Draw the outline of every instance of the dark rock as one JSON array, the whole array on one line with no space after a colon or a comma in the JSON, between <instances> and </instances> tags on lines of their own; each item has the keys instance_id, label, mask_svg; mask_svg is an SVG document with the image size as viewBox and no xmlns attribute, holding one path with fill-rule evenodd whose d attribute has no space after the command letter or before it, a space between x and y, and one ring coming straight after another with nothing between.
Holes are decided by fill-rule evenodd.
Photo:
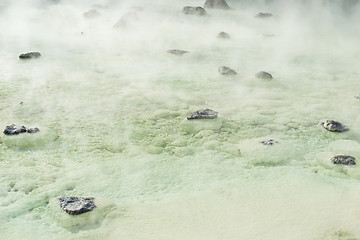
<instances>
[{"instance_id":1,"label":"dark rock","mask_svg":"<svg viewBox=\"0 0 360 240\"><path fill-rule=\"evenodd\" d=\"M255 76L258 78L263 79L272 79L273 77L270 73L262 71L258 72Z\"/></svg>"},{"instance_id":2,"label":"dark rock","mask_svg":"<svg viewBox=\"0 0 360 240\"><path fill-rule=\"evenodd\" d=\"M125 14L119 19L119 21L112 27L117 28L124 28L128 27L129 24L138 20L139 18L137 13L135 12L129 12Z\"/></svg>"},{"instance_id":3,"label":"dark rock","mask_svg":"<svg viewBox=\"0 0 360 240\"><path fill-rule=\"evenodd\" d=\"M3 133L6 135L17 135L21 133L25 133L27 130L25 126L17 126L14 124L7 126L6 127Z\"/></svg>"},{"instance_id":4,"label":"dark rock","mask_svg":"<svg viewBox=\"0 0 360 240\"><path fill-rule=\"evenodd\" d=\"M229 7L227 3L226 4L226 0L206 0L205 4L204 5L205 8L210 8L225 9L229 9Z\"/></svg>"},{"instance_id":5,"label":"dark rock","mask_svg":"<svg viewBox=\"0 0 360 240\"><path fill-rule=\"evenodd\" d=\"M197 111L190 114L187 118L188 120L197 119L213 119L217 117L218 113L218 112L215 111L210 109L201 109Z\"/></svg>"},{"instance_id":6,"label":"dark rock","mask_svg":"<svg viewBox=\"0 0 360 240\"><path fill-rule=\"evenodd\" d=\"M95 18L100 16L101 15L99 11L95 9L91 9L93 10L90 10L84 13L83 16L86 18L90 18L88 19L92 18Z\"/></svg>"},{"instance_id":7,"label":"dark rock","mask_svg":"<svg viewBox=\"0 0 360 240\"><path fill-rule=\"evenodd\" d=\"M18 57L21 59L26 59L37 58L41 56L42 55L38 52L30 52L28 53L22 54Z\"/></svg>"},{"instance_id":8,"label":"dark rock","mask_svg":"<svg viewBox=\"0 0 360 240\"><path fill-rule=\"evenodd\" d=\"M41 131L37 128L27 128L24 126L17 126L14 124L11 125L6 127L3 133L6 135L17 135L21 133L35 133Z\"/></svg>"},{"instance_id":9,"label":"dark rock","mask_svg":"<svg viewBox=\"0 0 360 240\"><path fill-rule=\"evenodd\" d=\"M230 35L228 33L224 32L220 32L217 36L217 38L228 39L230 38Z\"/></svg>"},{"instance_id":10,"label":"dark rock","mask_svg":"<svg viewBox=\"0 0 360 240\"><path fill-rule=\"evenodd\" d=\"M206 12L204 8L200 7L185 6L183 9L183 13L189 15L195 15L202 16L206 15Z\"/></svg>"},{"instance_id":11,"label":"dark rock","mask_svg":"<svg viewBox=\"0 0 360 240\"><path fill-rule=\"evenodd\" d=\"M237 72L230 68L225 66L220 66L218 70L220 74L225 75L236 75L237 73Z\"/></svg>"},{"instance_id":12,"label":"dark rock","mask_svg":"<svg viewBox=\"0 0 360 240\"><path fill-rule=\"evenodd\" d=\"M259 13L254 17L259 18L268 18L274 16L270 13L263 13L261 12Z\"/></svg>"},{"instance_id":13,"label":"dark rock","mask_svg":"<svg viewBox=\"0 0 360 240\"><path fill-rule=\"evenodd\" d=\"M173 49L169 50L168 49L167 53L178 55L182 55L188 53L188 51Z\"/></svg>"},{"instance_id":14,"label":"dark rock","mask_svg":"<svg viewBox=\"0 0 360 240\"><path fill-rule=\"evenodd\" d=\"M267 140L263 140L259 142L265 145L274 145L272 144L278 143L278 141L271 139Z\"/></svg>"},{"instance_id":15,"label":"dark rock","mask_svg":"<svg viewBox=\"0 0 360 240\"><path fill-rule=\"evenodd\" d=\"M330 159L331 163L336 164L350 165L354 165L356 164L355 160L357 160L353 157L348 155L337 155L335 156Z\"/></svg>"},{"instance_id":16,"label":"dark rock","mask_svg":"<svg viewBox=\"0 0 360 240\"><path fill-rule=\"evenodd\" d=\"M92 197L79 197L71 196L69 197L62 197L58 198L60 203L60 208L64 211L71 215L78 215L87 212L92 211L96 206L94 202L94 198Z\"/></svg>"},{"instance_id":17,"label":"dark rock","mask_svg":"<svg viewBox=\"0 0 360 240\"><path fill-rule=\"evenodd\" d=\"M333 132L344 132L349 130L349 128L343 125L339 122L332 120L326 120L326 121L321 123L322 126L327 130Z\"/></svg>"}]
</instances>

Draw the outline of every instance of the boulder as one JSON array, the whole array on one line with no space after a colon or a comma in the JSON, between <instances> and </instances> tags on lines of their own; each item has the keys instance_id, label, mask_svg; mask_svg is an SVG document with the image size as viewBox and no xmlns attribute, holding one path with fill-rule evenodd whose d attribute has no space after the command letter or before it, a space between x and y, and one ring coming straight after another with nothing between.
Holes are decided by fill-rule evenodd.
<instances>
[{"instance_id":1,"label":"boulder","mask_svg":"<svg viewBox=\"0 0 360 240\"><path fill-rule=\"evenodd\" d=\"M203 16L206 15L206 12L204 8L200 7L185 6L182 11L184 14L191 15Z\"/></svg>"},{"instance_id":2,"label":"boulder","mask_svg":"<svg viewBox=\"0 0 360 240\"><path fill-rule=\"evenodd\" d=\"M215 111L210 109L200 109L200 110L193 112L187 117L188 120L197 119L213 119L217 117L218 113L218 112Z\"/></svg>"},{"instance_id":3,"label":"boulder","mask_svg":"<svg viewBox=\"0 0 360 240\"><path fill-rule=\"evenodd\" d=\"M18 135L18 134L27 132L27 130L25 126L16 126L15 124L11 124L13 125L6 126L5 130L2 132L6 135Z\"/></svg>"},{"instance_id":4,"label":"boulder","mask_svg":"<svg viewBox=\"0 0 360 240\"><path fill-rule=\"evenodd\" d=\"M268 18L274 16L270 13L265 13L261 12L259 13L254 17L259 18Z\"/></svg>"},{"instance_id":5,"label":"boulder","mask_svg":"<svg viewBox=\"0 0 360 240\"><path fill-rule=\"evenodd\" d=\"M177 55L183 55L187 53L188 53L188 51L173 49L169 50L166 52L172 54Z\"/></svg>"},{"instance_id":6,"label":"boulder","mask_svg":"<svg viewBox=\"0 0 360 240\"><path fill-rule=\"evenodd\" d=\"M42 55L38 52L27 52L29 53L21 54L20 53L19 58L22 59L26 59L37 58L41 56Z\"/></svg>"},{"instance_id":7,"label":"boulder","mask_svg":"<svg viewBox=\"0 0 360 240\"><path fill-rule=\"evenodd\" d=\"M228 33L224 32L220 32L217 36L217 38L225 39L229 39L230 37L230 35Z\"/></svg>"},{"instance_id":8,"label":"boulder","mask_svg":"<svg viewBox=\"0 0 360 240\"><path fill-rule=\"evenodd\" d=\"M87 212L92 211L96 206L94 202L94 198L92 197L80 197L71 196L67 197L62 197L58 198L58 199L60 203L60 208L67 213L71 215L78 215Z\"/></svg>"},{"instance_id":9,"label":"boulder","mask_svg":"<svg viewBox=\"0 0 360 240\"><path fill-rule=\"evenodd\" d=\"M273 77L270 73L262 71L258 72L255 76L260 79L272 79Z\"/></svg>"},{"instance_id":10,"label":"boulder","mask_svg":"<svg viewBox=\"0 0 360 240\"><path fill-rule=\"evenodd\" d=\"M218 70L220 74L225 75L236 75L237 73L237 72L230 68L225 66L220 66Z\"/></svg>"},{"instance_id":11,"label":"boulder","mask_svg":"<svg viewBox=\"0 0 360 240\"><path fill-rule=\"evenodd\" d=\"M353 157L348 155L337 155L335 156L330 159L331 163L335 164L350 165L354 165L356 164L355 160L357 160Z\"/></svg>"},{"instance_id":12,"label":"boulder","mask_svg":"<svg viewBox=\"0 0 360 240\"><path fill-rule=\"evenodd\" d=\"M265 145L272 145L276 143L277 143L279 142L273 139L269 139L267 140L263 140L259 142Z\"/></svg>"},{"instance_id":13,"label":"boulder","mask_svg":"<svg viewBox=\"0 0 360 240\"><path fill-rule=\"evenodd\" d=\"M227 3L226 4L226 0L206 0L204 6L205 8L209 8L224 9L229 9L229 7Z\"/></svg>"},{"instance_id":14,"label":"boulder","mask_svg":"<svg viewBox=\"0 0 360 240\"><path fill-rule=\"evenodd\" d=\"M321 124L323 127L325 129L332 132L344 132L349 130L349 128L341 124L340 122L332 120L326 120L326 121L321 123Z\"/></svg>"},{"instance_id":15,"label":"boulder","mask_svg":"<svg viewBox=\"0 0 360 240\"><path fill-rule=\"evenodd\" d=\"M91 9L93 10L90 10L84 13L83 15L84 17L89 19L91 18L95 18L100 16L101 15L99 11L95 9Z\"/></svg>"}]
</instances>

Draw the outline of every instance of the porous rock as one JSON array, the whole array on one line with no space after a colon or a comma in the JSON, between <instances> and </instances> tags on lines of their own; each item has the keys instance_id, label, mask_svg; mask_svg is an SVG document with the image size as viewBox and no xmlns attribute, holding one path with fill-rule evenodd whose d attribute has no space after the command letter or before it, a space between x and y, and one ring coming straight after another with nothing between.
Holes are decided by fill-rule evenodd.
<instances>
[{"instance_id":1,"label":"porous rock","mask_svg":"<svg viewBox=\"0 0 360 240\"><path fill-rule=\"evenodd\" d=\"M29 53L20 54L19 57L21 59L26 59L37 58L41 56L42 55L38 52L27 52Z\"/></svg>"},{"instance_id":2,"label":"porous rock","mask_svg":"<svg viewBox=\"0 0 360 240\"><path fill-rule=\"evenodd\" d=\"M263 71L259 71L261 72L258 72L255 76L260 79L272 79L273 77L270 73Z\"/></svg>"},{"instance_id":3,"label":"porous rock","mask_svg":"<svg viewBox=\"0 0 360 240\"><path fill-rule=\"evenodd\" d=\"M202 16L206 15L206 12L204 8L200 7L184 6L186 7L184 7L182 12L187 15L193 15Z\"/></svg>"},{"instance_id":4,"label":"porous rock","mask_svg":"<svg viewBox=\"0 0 360 240\"><path fill-rule=\"evenodd\" d=\"M213 119L217 117L218 113L218 112L215 111L210 109L200 109L200 110L193 112L187 117L188 120L197 119Z\"/></svg>"},{"instance_id":5,"label":"porous rock","mask_svg":"<svg viewBox=\"0 0 360 240\"><path fill-rule=\"evenodd\" d=\"M205 8L209 8L224 9L229 9L229 7L226 1L227 0L206 0L205 4L204 5Z\"/></svg>"},{"instance_id":6,"label":"porous rock","mask_svg":"<svg viewBox=\"0 0 360 240\"><path fill-rule=\"evenodd\" d=\"M228 39L230 38L230 35L228 33L221 31L223 32L220 32L217 36L217 38Z\"/></svg>"},{"instance_id":7,"label":"porous rock","mask_svg":"<svg viewBox=\"0 0 360 240\"><path fill-rule=\"evenodd\" d=\"M330 159L331 163L335 164L350 165L354 165L356 164L355 160L357 160L353 157L348 155L337 155L335 156Z\"/></svg>"},{"instance_id":8,"label":"porous rock","mask_svg":"<svg viewBox=\"0 0 360 240\"><path fill-rule=\"evenodd\" d=\"M169 50L166 52L172 54L177 55L182 55L188 53L188 51L181 50L175 49L170 49L172 50Z\"/></svg>"},{"instance_id":9,"label":"porous rock","mask_svg":"<svg viewBox=\"0 0 360 240\"><path fill-rule=\"evenodd\" d=\"M94 198L92 197L83 197L70 196L66 197L62 197L58 198L58 199L60 203L60 208L67 213L71 215L78 215L87 212L92 211L96 206L94 202Z\"/></svg>"},{"instance_id":10,"label":"porous rock","mask_svg":"<svg viewBox=\"0 0 360 240\"><path fill-rule=\"evenodd\" d=\"M331 120L326 120L326 121L321 123L321 124L323 127L325 129L332 132L344 132L349 130L349 128L337 121Z\"/></svg>"},{"instance_id":11,"label":"porous rock","mask_svg":"<svg viewBox=\"0 0 360 240\"><path fill-rule=\"evenodd\" d=\"M220 74L225 75L236 75L237 73L237 72L230 68L225 66L220 66L218 70Z\"/></svg>"}]
</instances>

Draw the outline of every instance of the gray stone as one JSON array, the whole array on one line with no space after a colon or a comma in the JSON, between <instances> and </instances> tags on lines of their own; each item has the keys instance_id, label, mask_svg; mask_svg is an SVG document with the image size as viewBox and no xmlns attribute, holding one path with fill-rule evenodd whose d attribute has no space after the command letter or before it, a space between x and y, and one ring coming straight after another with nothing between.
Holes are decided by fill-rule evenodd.
<instances>
[{"instance_id":1,"label":"gray stone","mask_svg":"<svg viewBox=\"0 0 360 240\"><path fill-rule=\"evenodd\" d=\"M39 128L35 127L36 128L29 128L25 131L28 133L36 133L40 131Z\"/></svg>"},{"instance_id":2,"label":"gray stone","mask_svg":"<svg viewBox=\"0 0 360 240\"><path fill-rule=\"evenodd\" d=\"M279 142L273 139L269 139L267 140L263 140L259 142L265 145L272 145L276 143L277 143Z\"/></svg>"},{"instance_id":3,"label":"gray stone","mask_svg":"<svg viewBox=\"0 0 360 240\"><path fill-rule=\"evenodd\" d=\"M230 38L230 35L228 33L224 32L220 32L217 36L217 38L228 39Z\"/></svg>"},{"instance_id":4,"label":"gray stone","mask_svg":"<svg viewBox=\"0 0 360 240\"><path fill-rule=\"evenodd\" d=\"M206 0L204 6L205 8L209 8L224 9L229 9L229 7L227 3L226 4L226 0Z\"/></svg>"},{"instance_id":5,"label":"gray stone","mask_svg":"<svg viewBox=\"0 0 360 240\"><path fill-rule=\"evenodd\" d=\"M172 54L177 55L182 55L188 53L188 51L173 49L169 50L166 52Z\"/></svg>"},{"instance_id":6,"label":"gray stone","mask_svg":"<svg viewBox=\"0 0 360 240\"><path fill-rule=\"evenodd\" d=\"M359 94L355 96L353 97L360 100L360 94Z\"/></svg>"},{"instance_id":7,"label":"gray stone","mask_svg":"<svg viewBox=\"0 0 360 240\"><path fill-rule=\"evenodd\" d=\"M254 17L259 18L268 18L274 16L270 13L265 13L261 12L259 13Z\"/></svg>"},{"instance_id":8,"label":"gray stone","mask_svg":"<svg viewBox=\"0 0 360 240\"><path fill-rule=\"evenodd\" d=\"M204 8L200 7L185 6L183 9L183 13L189 15L193 15L202 16L206 15L206 12Z\"/></svg>"},{"instance_id":9,"label":"gray stone","mask_svg":"<svg viewBox=\"0 0 360 240\"><path fill-rule=\"evenodd\" d=\"M113 27L116 28L124 28L128 27L129 24L138 20L139 19L137 13L135 12L128 12L122 16L119 20Z\"/></svg>"},{"instance_id":10,"label":"gray stone","mask_svg":"<svg viewBox=\"0 0 360 240\"><path fill-rule=\"evenodd\" d=\"M187 118L188 120L197 119L213 119L217 117L218 113L218 112L215 111L210 109L201 109L199 110L194 112L190 114Z\"/></svg>"},{"instance_id":11,"label":"gray stone","mask_svg":"<svg viewBox=\"0 0 360 240\"><path fill-rule=\"evenodd\" d=\"M22 59L26 59L37 58L41 56L42 55L38 52L27 52L29 53L21 54L20 54L19 58Z\"/></svg>"},{"instance_id":12,"label":"gray stone","mask_svg":"<svg viewBox=\"0 0 360 240\"><path fill-rule=\"evenodd\" d=\"M225 75L236 75L237 73L237 72L230 68L225 66L220 66L218 70L220 74Z\"/></svg>"},{"instance_id":13,"label":"gray stone","mask_svg":"<svg viewBox=\"0 0 360 240\"><path fill-rule=\"evenodd\" d=\"M270 73L262 71L258 72L255 76L260 79L272 79L273 77Z\"/></svg>"},{"instance_id":14,"label":"gray stone","mask_svg":"<svg viewBox=\"0 0 360 240\"><path fill-rule=\"evenodd\" d=\"M350 165L356 165L355 158L351 156L347 155L337 155L335 156L330 159L331 163L335 164Z\"/></svg>"},{"instance_id":15,"label":"gray stone","mask_svg":"<svg viewBox=\"0 0 360 240\"><path fill-rule=\"evenodd\" d=\"M321 124L323 127L325 129L332 132L344 132L349 130L349 128L341 124L340 122L332 120L326 120L326 121L321 123Z\"/></svg>"},{"instance_id":16,"label":"gray stone","mask_svg":"<svg viewBox=\"0 0 360 240\"><path fill-rule=\"evenodd\" d=\"M91 18L95 18L100 16L101 15L99 11L95 9L91 9L93 10L90 10L84 13L83 15L84 17L89 19Z\"/></svg>"},{"instance_id":17,"label":"gray stone","mask_svg":"<svg viewBox=\"0 0 360 240\"><path fill-rule=\"evenodd\" d=\"M37 128L26 128L25 126L21 126L21 127L14 124L7 126L6 127L3 133L6 135L17 135L21 133L35 133L41 131Z\"/></svg>"},{"instance_id":18,"label":"gray stone","mask_svg":"<svg viewBox=\"0 0 360 240\"><path fill-rule=\"evenodd\" d=\"M80 197L71 196L67 197L62 197L58 198L58 199L60 203L60 208L67 213L71 215L78 215L87 212L92 211L96 206L94 202L94 198L92 197Z\"/></svg>"}]
</instances>

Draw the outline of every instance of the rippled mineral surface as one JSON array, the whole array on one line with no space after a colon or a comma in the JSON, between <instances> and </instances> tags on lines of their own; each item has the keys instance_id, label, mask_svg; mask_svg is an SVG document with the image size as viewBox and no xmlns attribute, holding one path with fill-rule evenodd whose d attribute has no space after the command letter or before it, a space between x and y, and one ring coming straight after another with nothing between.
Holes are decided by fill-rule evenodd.
<instances>
[{"instance_id":1,"label":"rippled mineral surface","mask_svg":"<svg viewBox=\"0 0 360 240\"><path fill-rule=\"evenodd\" d=\"M206 8L207 16L186 15L182 13L183 6L203 6L205 1L191 0L182 1L40 0L1 0L0 5L0 122L1 132L12 123L42 129L34 134L0 135L0 231L2 240L27 239L33 240L66 239L196 240L242 239L265 240L339 240L360 239L360 164L348 166L334 164L329 160L336 155L349 155L360 160L360 102L354 97L360 92L359 3L355 1L244 1L227 0L230 10ZM70 215L61 210L57 199L62 196L78 196L95 197L95 210L76 216ZM349 131L341 133L325 131L320 123L333 118L349 127ZM185 117L200 109L212 109L219 113L217 118L188 121ZM218 73L219 66L231 66L238 74L226 78ZM42 57L25 60L19 59L19 54L38 51ZM270 72L275 77L270 81L254 77L260 71ZM189 52L180 57L166 52L170 49L183 49ZM232 37L225 41L216 37L222 30ZM95 19L83 16L93 9L100 14ZM259 12L271 12L272 18L255 18ZM278 143L268 146L260 142L274 138ZM112 27L121 19L122 27Z\"/></svg>"}]
</instances>

